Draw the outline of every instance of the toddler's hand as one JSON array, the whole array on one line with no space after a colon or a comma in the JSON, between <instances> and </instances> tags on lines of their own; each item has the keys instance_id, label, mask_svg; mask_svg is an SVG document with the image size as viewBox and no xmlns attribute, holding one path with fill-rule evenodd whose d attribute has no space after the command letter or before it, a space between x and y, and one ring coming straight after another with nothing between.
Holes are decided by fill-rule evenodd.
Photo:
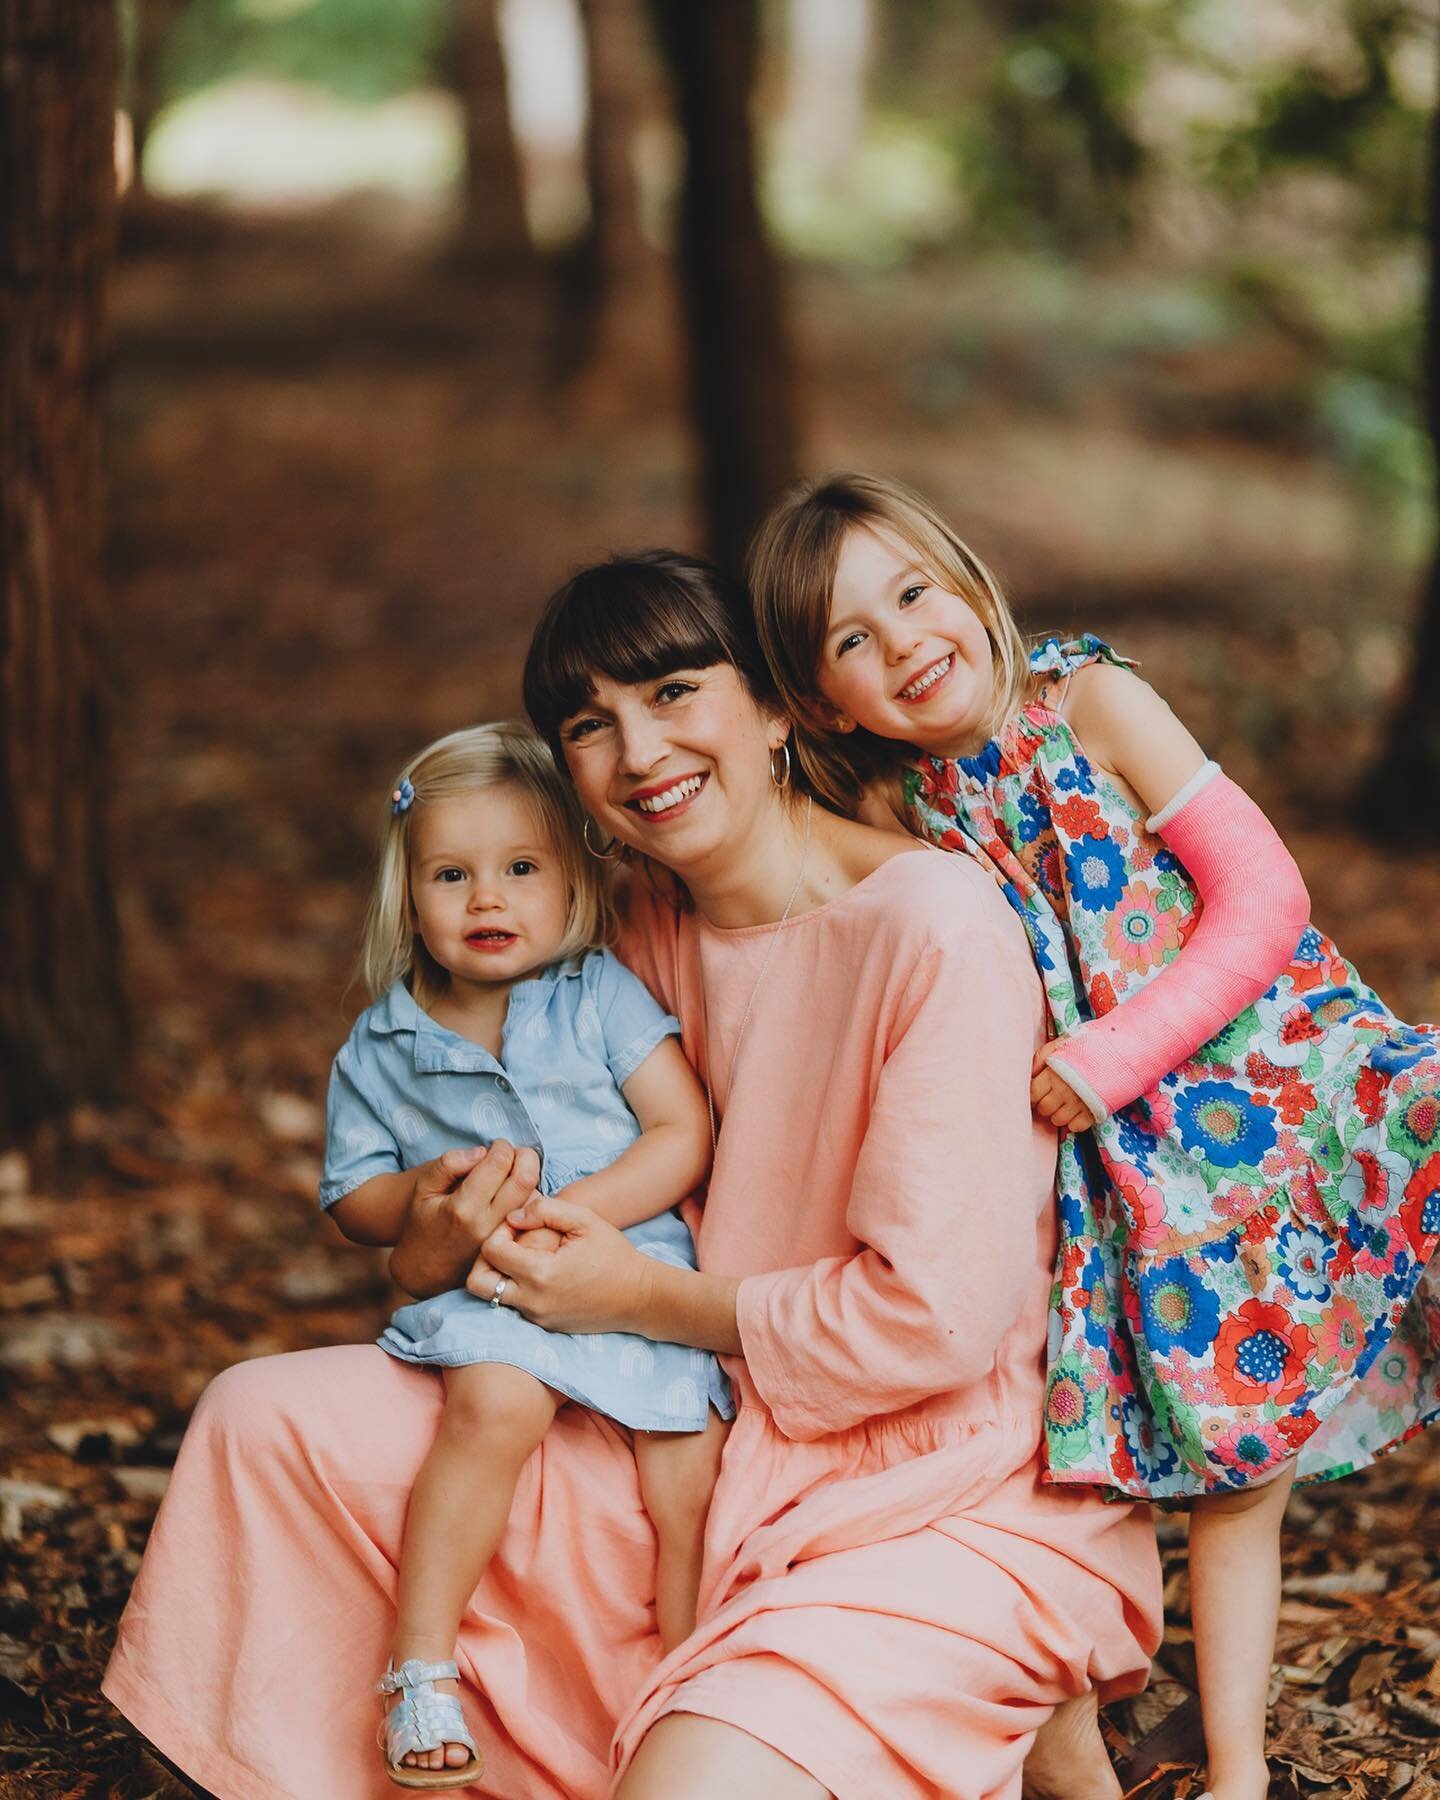
<instances>
[{"instance_id":1,"label":"toddler's hand","mask_svg":"<svg viewBox=\"0 0 1440 1800\"><path fill-rule=\"evenodd\" d=\"M563 1240L562 1235L551 1227L538 1226L517 1232L516 1241L527 1249L552 1252L558 1249Z\"/></svg>"},{"instance_id":2,"label":"toddler's hand","mask_svg":"<svg viewBox=\"0 0 1440 1800\"><path fill-rule=\"evenodd\" d=\"M1057 1072L1048 1066L1048 1058L1060 1040L1042 1046L1036 1054L1032 1064L1031 1103L1033 1112L1057 1129L1077 1132L1090 1129L1096 1123L1093 1114L1072 1088Z\"/></svg>"}]
</instances>

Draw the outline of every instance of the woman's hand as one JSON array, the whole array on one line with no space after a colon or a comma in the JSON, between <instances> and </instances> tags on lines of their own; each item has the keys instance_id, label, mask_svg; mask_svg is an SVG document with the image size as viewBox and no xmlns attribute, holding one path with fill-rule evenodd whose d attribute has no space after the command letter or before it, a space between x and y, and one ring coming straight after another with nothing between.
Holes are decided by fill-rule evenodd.
<instances>
[{"instance_id":1,"label":"woman's hand","mask_svg":"<svg viewBox=\"0 0 1440 1800\"><path fill-rule=\"evenodd\" d=\"M496 1277L503 1275L508 1283L501 1301L547 1329L579 1332L644 1331L653 1273L658 1265L635 1249L618 1229L586 1207L539 1194L497 1226L483 1245L483 1263L477 1262L467 1285L484 1299L493 1295ZM538 1229L558 1233L560 1243L553 1249L535 1247L530 1238Z\"/></svg>"},{"instance_id":2,"label":"woman's hand","mask_svg":"<svg viewBox=\"0 0 1440 1800\"><path fill-rule=\"evenodd\" d=\"M1048 1066L1048 1057L1064 1040L1055 1040L1041 1047L1033 1059L1030 1099L1033 1112L1057 1129L1077 1132L1089 1129L1096 1123L1092 1112L1059 1073Z\"/></svg>"},{"instance_id":3,"label":"woman's hand","mask_svg":"<svg viewBox=\"0 0 1440 1800\"><path fill-rule=\"evenodd\" d=\"M481 1246L506 1216L531 1198L540 1177L540 1162L533 1148L516 1149L501 1139L488 1147L450 1151L415 1171L415 1189L403 1230L390 1259L391 1276L405 1291L419 1298L464 1285Z\"/></svg>"}]
</instances>

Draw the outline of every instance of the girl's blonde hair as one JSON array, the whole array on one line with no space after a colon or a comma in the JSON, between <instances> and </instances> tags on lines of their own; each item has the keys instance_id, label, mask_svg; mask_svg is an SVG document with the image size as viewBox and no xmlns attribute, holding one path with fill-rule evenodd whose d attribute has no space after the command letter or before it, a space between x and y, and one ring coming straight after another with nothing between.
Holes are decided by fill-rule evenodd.
<instances>
[{"instance_id":1,"label":"girl's blonde hair","mask_svg":"<svg viewBox=\"0 0 1440 1800\"><path fill-rule=\"evenodd\" d=\"M571 788L558 772L549 747L526 723L504 721L455 732L422 749L398 774L386 801L376 876L365 921L359 971L372 1001L403 979L422 1008L445 992L448 975L431 957L417 931L410 891L410 858L415 814L425 805L454 795L496 787L512 787L522 792L559 861L567 887L568 928L555 960L609 943L614 935L614 920L604 865L586 852L582 839L583 815ZM394 811L394 794L408 791L414 798L405 810Z\"/></svg>"},{"instance_id":2,"label":"girl's blonde hair","mask_svg":"<svg viewBox=\"0 0 1440 1800\"><path fill-rule=\"evenodd\" d=\"M759 637L784 704L795 721L796 749L808 778L819 794L840 811L854 814L867 787L894 777L909 758L905 747L857 727L852 734L839 734L818 687L817 675L827 629L835 575L843 542L851 529L882 527L901 539L915 554L922 569L941 586L968 602L986 628L995 662L995 698L983 730L993 737L1023 706L1029 679L1026 645L995 576L920 495L895 481L867 474L841 472L796 486L780 501L762 525L748 555L748 577Z\"/></svg>"}]
</instances>

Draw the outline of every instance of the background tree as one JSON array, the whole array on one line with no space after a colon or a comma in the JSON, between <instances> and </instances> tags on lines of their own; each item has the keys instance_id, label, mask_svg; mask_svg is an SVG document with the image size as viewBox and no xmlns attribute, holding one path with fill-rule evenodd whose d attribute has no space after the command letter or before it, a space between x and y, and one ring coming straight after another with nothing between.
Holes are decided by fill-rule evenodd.
<instances>
[{"instance_id":1,"label":"background tree","mask_svg":"<svg viewBox=\"0 0 1440 1800\"><path fill-rule=\"evenodd\" d=\"M695 5L692 0L655 0L660 36L671 68L686 153L678 232L678 253L686 322L690 390L700 454L700 483L710 552L721 565L737 570L762 515L797 471L796 423L779 274L758 209L750 107L757 60L756 0L736 0L724 6Z\"/></svg>"},{"instance_id":2,"label":"background tree","mask_svg":"<svg viewBox=\"0 0 1440 1800\"><path fill-rule=\"evenodd\" d=\"M112 258L117 44L114 0L19 0L0 11L0 571L0 901L8 965L0 992L0 1131L21 1132L79 1100L113 1092L120 1061L123 1016L106 848L107 751L102 590L102 423L107 281Z\"/></svg>"},{"instance_id":3,"label":"background tree","mask_svg":"<svg viewBox=\"0 0 1440 1800\"><path fill-rule=\"evenodd\" d=\"M1361 815L1378 831L1409 841L1440 842L1440 544L1432 553L1428 584L1423 594L1406 692L1392 723L1386 750L1369 782ZM1424 369L1426 413L1434 456L1438 517L1440 513L1440 120L1432 124L1430 161L1431 193L1429 230L1430 262L1429 307Z\"/></svg>"},{"instance_id":4,"label":"background tree","mask_svg":"<svg viewBox=\"0 0 1440 1800\"><path fill-rule=\"evenodd\" d=\"M450 30L442 57L453 89L461 103L464 124L465 168L458 250L465 259L489 267L520 267L530 260L531 245L525 217L519 161L511 125L504 61L497 28L497 0L451 0Z\"/></svg>"}]
</instances>

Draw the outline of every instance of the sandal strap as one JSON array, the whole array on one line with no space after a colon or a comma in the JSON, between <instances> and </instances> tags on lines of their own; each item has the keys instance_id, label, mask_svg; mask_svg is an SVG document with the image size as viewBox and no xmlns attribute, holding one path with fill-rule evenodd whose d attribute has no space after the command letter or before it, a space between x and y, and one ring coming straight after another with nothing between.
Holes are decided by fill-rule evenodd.
<instances>
[{"instance_id":1,"label":"sandal strap","mask_svg":"<svg viewBox=\"0 0 1440 1800\"><path fill-rule=\"evenodd\" d=\"M449 1743L462 1744L474 1759L478 1756L477 1744L469 1731L459 1700L454 1696L437 1693L426 1683L404 1695L388 1712L382 1724L385 1758L390 1766L399 1766L408 1753L434 1751Z\"/></svg>"},{"instance_id":2,"label":"sandal strap","mask_svg":"<svg viewBox=\"0 0 1440 1800\"><path fill-rule=\"evenodd\" d=\"M424 1662L420 1659L407 1659L397 1670L391 1662L377 1684L377 1692L386 1695L415 1688L420 1684L445 1679L459 1680L458 1665L453 1661Z\"/></svg>"}]
</instances>

